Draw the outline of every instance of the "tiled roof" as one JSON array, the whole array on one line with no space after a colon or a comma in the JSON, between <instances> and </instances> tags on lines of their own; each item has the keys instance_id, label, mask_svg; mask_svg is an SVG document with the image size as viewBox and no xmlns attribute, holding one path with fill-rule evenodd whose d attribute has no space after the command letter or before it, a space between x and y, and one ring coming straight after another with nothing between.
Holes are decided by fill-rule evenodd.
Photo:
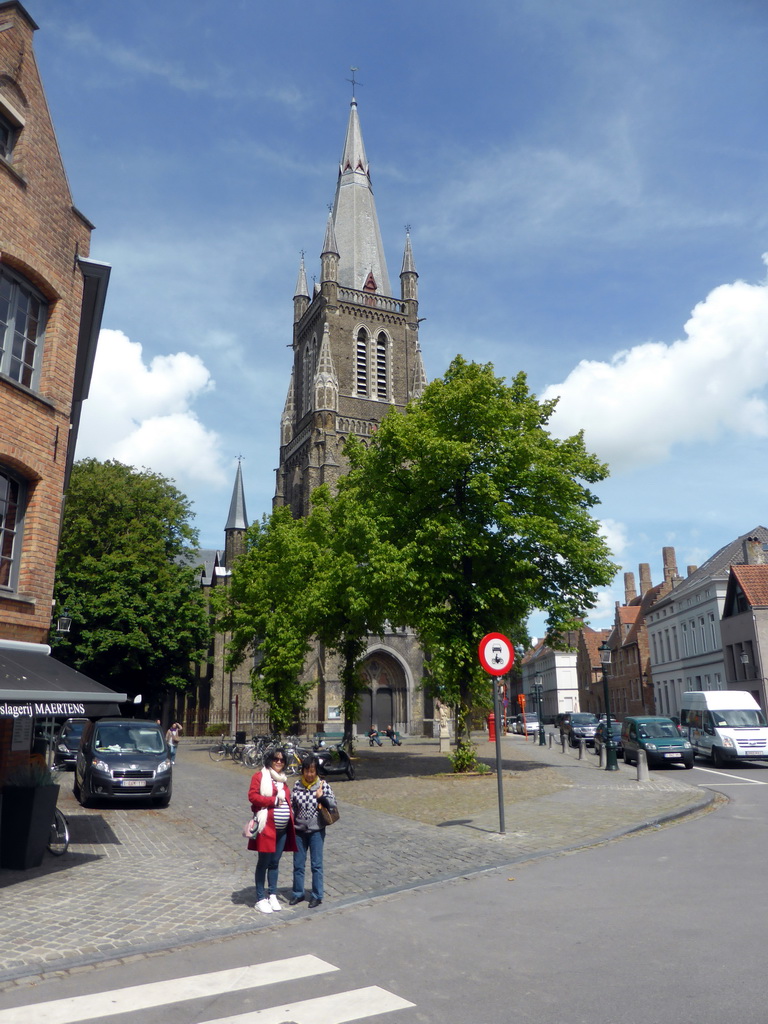
<instances>
[{"instance_id":1,"label":"tiled roof","mask_svg":"<svg viewBox=\"0 0 768 1024\"><path fill-rule=\"evenodd\" d=\"M764 544L768 544L768 529L762 526L757 526L724 546L697 568L692 574L681 581L670 594L666 595L662 600L677 600L691 590L710 579L716 578L727 580L731 565L744 565L743 542L753 537Z\"/></svg>"},{"instance_id":2,"label":"tiled roof","mask_svg":"<svg viewBox=\"0 0 768 1024\"><path fill-rule=\"evenodd\" d=\"M752 607L768 607L768 565L734 565L731 571L741 587L747 600Z\"/></svg>"}]
</instances>

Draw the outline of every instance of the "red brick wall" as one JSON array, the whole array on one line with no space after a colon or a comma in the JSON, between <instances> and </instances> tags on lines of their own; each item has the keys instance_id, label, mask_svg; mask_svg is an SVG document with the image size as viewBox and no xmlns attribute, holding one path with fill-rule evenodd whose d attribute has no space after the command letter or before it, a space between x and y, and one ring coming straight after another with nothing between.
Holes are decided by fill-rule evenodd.
<instances>
[{"instance_id":1,"label":"red brick wall","mask_svg":"<svg viewBox=\"0 0 768 1024\"><path fill-rule=\"evenodd\" d=\"M0 638L45 642L48 633L59 530L82 293L82 276L75 259L88 256L91 227L74 207L33 53L33 28L19 4L0 4L0 18L13 26L0 34L0 110L15 112L25 121L10 161L0 160L0 261L23 276L42 293L50 305L38 388L34 393L0 376L0 462L27 480L28 491L17 595L12 598L0 594Z\"/></svg>"}]
</instances>

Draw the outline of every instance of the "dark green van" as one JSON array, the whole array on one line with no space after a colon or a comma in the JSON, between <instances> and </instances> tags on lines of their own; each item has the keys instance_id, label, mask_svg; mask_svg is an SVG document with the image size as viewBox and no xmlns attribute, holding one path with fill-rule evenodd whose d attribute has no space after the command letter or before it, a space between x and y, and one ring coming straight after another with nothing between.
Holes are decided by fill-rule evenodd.
<instances>
[{"instance_id":1,"label":"dark green van","mask_svg":"<svg viewBox=\"0 0 768 1024\"><path fill-rule=\"evenodd\" d=\"M622 726L623 759L627 765L637 761L639 749L643 749L646 753L649 768L681 764L687 769L692 769L694 765L694 753L690 742L682 736L674 722L669 718L658 716L632 716L625 719Z\"/></svg>"}]
</instances>

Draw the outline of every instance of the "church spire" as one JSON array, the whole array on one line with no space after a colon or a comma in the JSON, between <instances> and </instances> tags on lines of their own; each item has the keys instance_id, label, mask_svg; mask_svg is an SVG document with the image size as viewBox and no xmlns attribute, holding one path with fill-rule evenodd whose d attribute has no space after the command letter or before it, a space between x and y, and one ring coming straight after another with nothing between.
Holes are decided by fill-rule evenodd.
<instances>
[{"instance_id":1,"label":"church spire","mask_svg":"<svg viewBox=\"0 0 768 1024\"><path fill-rule=\"evenodd\" d=\"M339 255L338 282L340 286L362 291L372 281L378 294L391 297L391 289L370 179L369 168L361 131L356 100L353 96L332 212L333 227Z\"/></svg>"},{"instance_id":2,"label":"church spire","mask_svg":"<svg viewBox=\"0 0 768 1024\"><path fill-rule=\"evenodd\" d=\"M245 536L248 526L242 475L241 462L238 458L238 463L229 512L225 530L225 553L224 564L227 569L231 569L234 560L245 551Z\"/></svg>"},{"instance_id":3,"label":"church spire","mask_svg":"<svg viewBox=\"0 0 768 1024\"><path fill-rule=\"evenodd\" d=\"M298 322L310 303L310 299L305 270L304 259L304 254L302 250L300 265L294 297L294 322Z\"/></svg>"}]
</instances>

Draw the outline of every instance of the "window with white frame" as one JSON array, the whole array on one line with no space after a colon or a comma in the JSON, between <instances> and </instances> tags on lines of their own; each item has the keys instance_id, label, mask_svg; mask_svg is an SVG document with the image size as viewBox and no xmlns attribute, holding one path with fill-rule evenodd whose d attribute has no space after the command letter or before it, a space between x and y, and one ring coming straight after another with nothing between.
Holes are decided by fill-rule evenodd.
<instances>
[{"instance_id":1,"label":"window with white frame","mask_svg":"<svg viewBox=\"0 0 768 1024\"><path fill-rule=\"evenodd\" d=\"M368 396L369 390L368 355L368 336L367 332L364 328L360 328L357 335L356 350L356 394L362 396Z\"/></svg>"},{"instance_id":2,"label":"window with white frame","mask_svg":"<svg viewBox=\"0 0 768 1024\"><path fill-rule=\"evenodd\" d=\"M377 335L376 346L376 397L381 400L387 400L389 393L389 361L388 357L389 347L389 342L386 333L382 331Z\"/></svg>"},{"instance_id":3,"label":"window with white frame","mask_svg":"<svg viewBox=\"0 0 768 1024\"><path fill-rule=\"evenodd\" d=\"M0 373L29 388L35 389L38 385L47 312L47 305L39 293L20 277L4 267L0 267Z\"/></svg>"},{"instance_id":4,"label":"window with white frame","mask_svg":"<svg viewBox=\"0 0 768 1024\"><path fill-rule=\"evenodd\" d=\"M11 158L18 133L18 127L10 121L0 112L0 157L9 162Z\"/></svg>"},{"instance_id":5,"label":"window with white frame","mask_svg":"<svg viewBox=\"0 0 768 1024\"><path fill-rule=\"evenodd\" d=\"M23 480L0 465L0 590L8 591L16 589L25 496L25 485Z\"/></svg>"}]
</instances>

